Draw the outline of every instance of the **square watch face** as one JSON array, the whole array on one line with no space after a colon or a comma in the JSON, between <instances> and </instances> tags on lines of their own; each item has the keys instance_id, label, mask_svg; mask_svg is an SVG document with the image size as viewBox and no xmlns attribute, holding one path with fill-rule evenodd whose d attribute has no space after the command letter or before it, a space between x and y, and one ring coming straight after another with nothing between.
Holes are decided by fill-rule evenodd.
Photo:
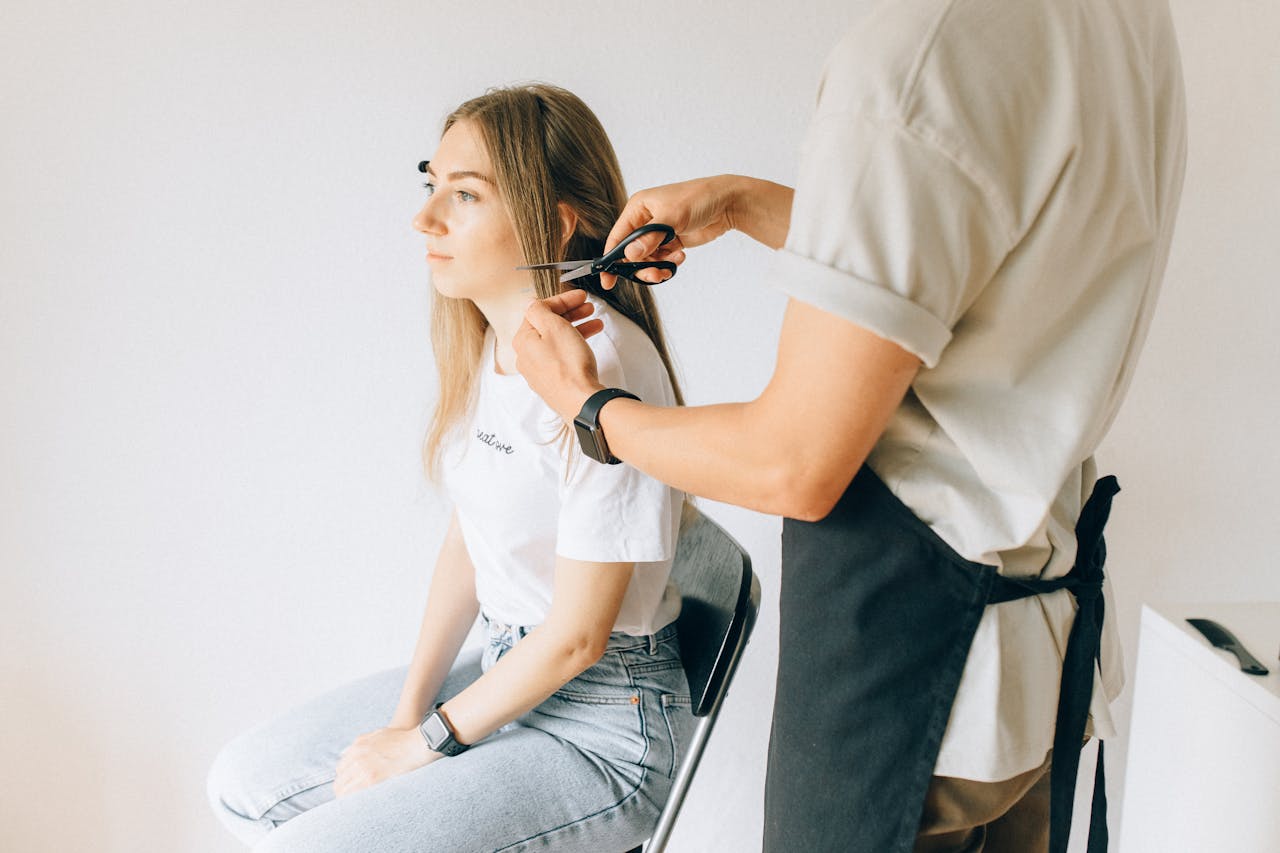
<instances>
[{"instance_id":1,"label":"square watch face","mask_svg":"<svg viewBox=\"0 0 1280 853\"><path fill-rule=\"evenodd\" d=\"M592 429L587 425L575 419L574 425L580 447L589 458L603 462L606 458L604 449L601 445L601 433Z\"/></svg>"},{"instance_id":2,"label":"square watch face","mask_svg":"<svg viewBox=\"0 0 1280 853\"><path fill-rule=\"evenodd\" d=\"M446 742L450 735L448 730L444 723L438 714L434 713L426 718L422 724L421 728L428 742L433 748Z\"/></svg>"}]
</instances>

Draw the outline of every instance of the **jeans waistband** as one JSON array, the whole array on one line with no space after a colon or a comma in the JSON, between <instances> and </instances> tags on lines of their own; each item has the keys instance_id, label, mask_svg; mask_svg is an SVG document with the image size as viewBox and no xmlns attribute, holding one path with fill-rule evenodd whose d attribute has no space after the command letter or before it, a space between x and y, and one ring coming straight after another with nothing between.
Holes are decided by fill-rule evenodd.
<instances>
[{"instance_id":1,"label":"jeans waistband","mask_svg":"<svg viewBox=\"0 0 1280 853\"><path fill-rule=\"evenodd\" d=\"M655 652L659 644L674 637L676 633L676 623L672 622L650 635L633 635L620 632L611 633L606 650L614 651L638 649L647 649L651 653ZM482 617L485 621L487 638L491 642L501 642L511 646L527 635L535 626L512 625L494 620L482 613Z\"/></svg>"}]
</instances>

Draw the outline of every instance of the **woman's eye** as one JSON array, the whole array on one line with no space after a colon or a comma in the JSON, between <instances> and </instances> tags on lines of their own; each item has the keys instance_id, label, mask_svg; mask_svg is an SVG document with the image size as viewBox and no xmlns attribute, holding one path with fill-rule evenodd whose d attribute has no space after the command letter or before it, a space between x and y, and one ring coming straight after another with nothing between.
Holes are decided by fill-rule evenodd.
<instances>
[{"instance_id":1,"label":"woman's eye","mask_svg":"<svg viewBox=\"0 0 1280 853\"><path fill-rule=\"evenodd\" d=\"M453 192L453 197L461 202L471 202L479 200L476 195L464 190L458 189ZM428 196L434 195L436 190L436 185L430 182L424 182L422 185Z\"/></svg>"}]
</instances>

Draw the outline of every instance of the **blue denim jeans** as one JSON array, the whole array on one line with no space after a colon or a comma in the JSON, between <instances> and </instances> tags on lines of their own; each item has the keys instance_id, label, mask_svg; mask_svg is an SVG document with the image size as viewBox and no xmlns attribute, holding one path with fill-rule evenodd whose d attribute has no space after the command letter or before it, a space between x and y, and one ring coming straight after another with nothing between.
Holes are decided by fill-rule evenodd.
<instances>
[{"instance_id":1,"label":"blue denim jeans","mask_svg":"<svg viewBox=\"0 0 1280 853\"><path fill-rule=\"evenodd\" d=\"M645 841L654 828L694 721L674 624L648 637L613 634L602 658L535 709L461 753L336 800L331 789L339 754L356 736L387 725L395 708L406 671L403 667L373 675L318 698L230 742L217 757L209 776L209 797L214 810L235 835L259 853L474 853L485 851L555 850L565 853L620 853ZM444 702L475 680L528 632L527 628L488 623L489 642L483 652L460 655L437 699Z\"/></svg>"}]
</instances>

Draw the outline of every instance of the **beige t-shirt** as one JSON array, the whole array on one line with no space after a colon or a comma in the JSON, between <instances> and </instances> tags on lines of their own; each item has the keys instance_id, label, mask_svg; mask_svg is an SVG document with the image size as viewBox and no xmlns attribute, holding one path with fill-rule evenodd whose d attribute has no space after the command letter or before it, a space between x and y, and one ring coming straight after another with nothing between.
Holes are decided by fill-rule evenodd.
<instances>
[{"instance_id":1,"label":"beige t-shirt","mask_svg":"<svg viewBox=\"0 0 1280 853\"><path fill-rule=\"evenodd\" d=\"M875 4L828 58L802 157L790 232L771 272L782 291L879 334L919 356L924 366L868 461L893 492L963 557L995 565L1006 575L1056 577L1069 571L1075 554L1074 524L1097 474L1091 458L1126 392L1149 323L1167 258L1185 163L1184 100L1177 46L1165 0L892 0ZM1039 766L1052 742L1061 666L1075 607L1066 591L988 607L977 631L935 773L993 782ZM1112 617L1104 630L1102 668L1091 711L1099 737L1114 732L1107 706L1122 686L1122 665Z\"/></svg>"}]
</instances>

